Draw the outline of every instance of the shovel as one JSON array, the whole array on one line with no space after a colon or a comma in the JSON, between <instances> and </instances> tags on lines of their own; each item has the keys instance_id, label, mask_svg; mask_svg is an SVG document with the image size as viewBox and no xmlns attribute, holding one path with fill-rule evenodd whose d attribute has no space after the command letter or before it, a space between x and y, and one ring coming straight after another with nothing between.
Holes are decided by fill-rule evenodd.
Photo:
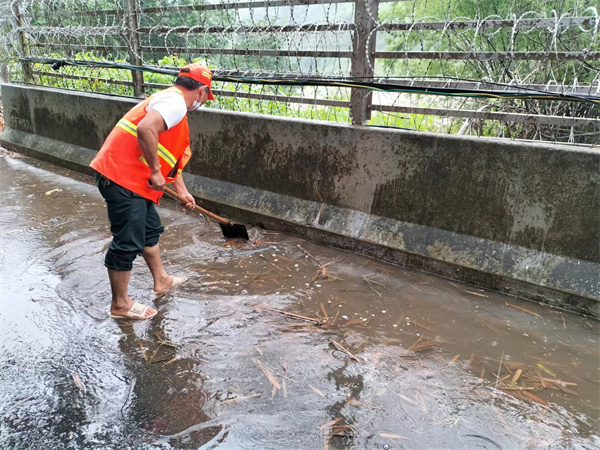
<instances>
[{"instance_id":1,"label":"shovel","mask_svg":"<svg viewBox=\"0 0 600 450\"><path fill-rule=\"evenodd\" d=\"M218 222L225 238L242 238L248 240L249 238L246 226L242 224L236 224L209 211L197 205L196 204L195 209ZM164 188L164 192L174 199L185 204L189 202L186 199L171 189L165 186Z\"/></svg>"}]
</instances>

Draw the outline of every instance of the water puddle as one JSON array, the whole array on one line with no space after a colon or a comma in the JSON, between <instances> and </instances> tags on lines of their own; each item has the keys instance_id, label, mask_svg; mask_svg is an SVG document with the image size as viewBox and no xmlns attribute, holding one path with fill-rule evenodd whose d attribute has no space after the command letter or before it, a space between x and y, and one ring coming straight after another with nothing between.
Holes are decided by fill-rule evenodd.
<instances>
[{"instance_id":1,"label":"water puddle","mask_svg":"<svg viewBox=\"0 0 600 450\"><path fill-rule=\"evenodd\" d=\"M167 230L161 241L164 262L175 275L190 275L189 282L159 298L151 293L152 279L141 258L135 262L129 291L136 300L156 306L160 315L146 323L117 322L106 317L110 296L102 256L110 240L104 203L88 177L3 151L0 155L0 209L1 310L0 327L0 448L241 448L245 449L368 448L600 448L600 368L598 322L536 304L322 246L288 235L252 228L250 241L224 241L218 226L165 201L159 211Z\"/></svg>"}]
</instances>

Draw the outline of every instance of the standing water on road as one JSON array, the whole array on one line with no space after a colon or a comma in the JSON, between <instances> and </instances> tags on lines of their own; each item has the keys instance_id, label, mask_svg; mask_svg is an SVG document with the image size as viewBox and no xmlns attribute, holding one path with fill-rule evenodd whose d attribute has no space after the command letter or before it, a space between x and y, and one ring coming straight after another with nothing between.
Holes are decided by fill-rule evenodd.
<instances>
[{"instance_id":1,"label":"standing water on road","mask_svg":"<svg viewBox=\"0 0 600 450\"><path fill-rule=\"evenodd\" d=\"M102 257L111 239L104 201L88 177L4 151L0 152L0 256L1 260L0 349L0 448L194 449L445 448L600 448L600 411L599 322L423 273L386 265L364 257L317 245L293 236L250 228L251 241L223 240L219 227L164 200L159 210L166 231L161 240L164 263L171 274L190 276L188 283L158 298L152 292L152 279L141 258L135 261L129 292L136 301L156 306L160 313L149 322L116 321L107 317L111 295Z\"/></svg>"}]
</instances>

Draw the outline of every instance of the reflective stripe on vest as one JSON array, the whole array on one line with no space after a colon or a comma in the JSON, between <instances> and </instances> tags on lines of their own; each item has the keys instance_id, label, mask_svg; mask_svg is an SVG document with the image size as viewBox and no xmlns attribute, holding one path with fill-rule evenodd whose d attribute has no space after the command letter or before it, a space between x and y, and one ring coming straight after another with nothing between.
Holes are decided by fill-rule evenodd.
<instances>
[{"instance_id":1,"label":"reflective stripe on vest","mask_svg":"<svg viewBox=\"0 0 600 450\"><path fill-rule=\"evenodd\" d=\"M163 144L158 143L158 154L171 168L175 166L177 160L171 152L162 145ZM122 119L115 125L126 131L132 135L137 138L137 125L125 119ZM147 163L142 155L140 159L143 163L147 165Z\"/></svg>"}]
</instances>

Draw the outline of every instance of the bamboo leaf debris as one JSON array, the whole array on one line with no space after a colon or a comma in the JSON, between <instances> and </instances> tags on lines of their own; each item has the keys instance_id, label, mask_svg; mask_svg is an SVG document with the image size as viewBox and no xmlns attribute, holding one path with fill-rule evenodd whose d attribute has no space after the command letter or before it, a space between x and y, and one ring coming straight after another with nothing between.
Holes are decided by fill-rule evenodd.
<instances>
[{"instance_id":1,"label":"bamboo leaf debris","mask_svg":"<svg viewBox=\"0 0 600 450\"><path fill-rule=\"evenodd\" d=\"M333 426L342 420L342 418L338 418L324 424L319 427L319 430L324 430Z\"/></svg>"},{"instance_id":2,"label":"bamboo leaf debris","mask_svg":"<svg viewBox=\"0 0 600 450\"><path fill-rule=\"evenodd\" d=\"M281 385L278 380L273 374L261 361L256 358L252 358L253 361L267 378L269 381L273 386L275 390L277 390L281 389Z\"/></svg>"},{"instance_id":3,"label":"bamboo leaf debris","mask_svg":"<svg viewBox=\"0 0 600 450\"><path fill-rule=\"evenodd\" d=\"M380 433L379 436L384 438L393 439L409 439L405 436L397 435L396 434L384 433Z\"/></svg>"},{"instance_id":4,"label":"bamboo leaf debris","mask_svg":"<svg viewBox=\"0 0 600 450\"><path fill-rule=\"evenodd\" d=\"M494 396L501 391L516 398L548 407L552 393L547 390L556 390L563 394L577 394L571 390L577 387L577 379L560 375L555 365L541 359L526 363L510 360L503 356L500 360L488 357L477 356L475 351L458 352L456 348L445 361L456 368L467 367L483 379L487 379L486 385L494 390ZM329 300L312 302L312 309L301 314L252 303L245 305L300 321L281 321L276 325L280 331L298 333L330 333L333 329L341 332L336 336L326 338L330 345L343 355L335 355L346 360L366 364L365 359L360 356L362 350L345 342L351 327L366 327L371 318L359 316L359 312L344 307L350 301L333 293ZM310 265L315 265L315 272L306 274L306 287L315 282L331 279L331 268L338 260L323 263L320 255L310 253L298 246L306 256L305 262L291 260L284 262L285 258L273 255L275 262L267 262L265 268L256 270L244 280L248 284L266 282L274 276L292 277L289 272L299 271L298 267L302 265L310 271ZM405 324L412 328L401 328L402 334L416 337L414 343L405 346L409 352L404 357L420 358L420 353L444 349L444 343L437 336L436 326L430 317L411 315L411 319L395 323L401 327ZM358 276L357 281L362 284L360 292L367 293L373 290L381 297L392 287L380 282L379 273L372 272ZM272 385L271 395L275 396L280 389L284 398L287 394L284 378L288 378L268 367L258 359L253 361ZM325 442L328 447L334 436L351 436L355 431L352 427L336 420L324 425L328 429ZM482 325L490 335L508 336L511 332L482 320ZM493 294L456 284L456 288L465 293L478 297L488 298ZM349 396L344 403L354 407L374 409L374 406ZM507 306L536 317L541 318L535 311L507 302ZM403 292L402 297L406 308L412 308L418 300ZM369 372L375 374L380 355L376 353L375 357L369 359ZM425 407L423 402L409 396L401 396L402 401ZM320 397L327 397L323 391L309 385L312 392ZM399 435L380 433L392 439L404 439ZM337 293L358 291L349 285L349 289L340 289ZM386 315L387 309L384 304L381 312ZM398 345L406 345L402 340L398 340ZM368 310L363 315L374 315ZM417 283L426 286L429 281Z\"/></svg>"},{"instance_id":5,"label":"bamboo leaf debris","mask_svg":"<svg viewBox=\"0 0 600 450\"><path fill-rule=\"evenodd\" d=\"M256 393L250 395L239 397L234 398L221 401L221 405L225 405L237 403L252 399L261 397L263 395L260 393Z\"/></svg>"},{"instance_id":6,"label":"bamboo leaf debris","mask_svg":"<svg viewBox=\"0 0 600 450\"><path fill-rule=\"evenodd\" d=\"M568 388L576 388L578 383L565 379L570 377L565 374L559 374L559 370L552 370L547 366L556 367L563 367L567 370L567 366L559 364L554 364L536 357L530 357L534 360L531 364L515 361L507 361L504 357L500 360L485 357L480 358L472 354L469 359L469 367L476 372L477 366L481 366L480 378L484 380L486 375L493 380L493 387L510 395L525 401L532 401L541 405L546 408L552 407L546 399L552 397L551 391L555 390L565 394L578 395L578 393Z\"/></svg>"},{"instance_id":7,"label":"bamboo leaf debris","mask_svg":"<svg viewBox=\"0 0 600 450\"><path fill-rule=\"evenodd\" d=\"M305 316L276 309L256 304L257 303L248 303L248 305L253 307L284 315L298 319L304 320L316 323L316 324L320 325L324 323L323 320L315 318Z\"/></svg>"},{"instance_id":8,"label":"bamboo leaf debris","mask_svg":"<svg viewBox=\"0 0 600 450\"><path fill-rule=\"evenodd\" d=\"M325 394L320 390L316 388L311 385L309 385L309 386L313 392L314 392L318 395L322 397L325 397Z\"/></svg>"},{"instance_id":9,"label":"bamboo leaf debris","mask_svg":"<svg viewBox=\"0 0 600 450\"><path fill-rule=\"evenodd\" d=\"M431 342L431 341L427 342L419 343L422 339L420 338L407 350L415 352L420 352L429 350L433 348L436 344L435 342Z\"/></svg>"},{"instance_id":10,"label":"bamboo leaf debris","mask_svg":"<svg viewBox=\"0 0 600 450\"><path fill-rule=\"evenodd\" d=\"M36 397L31 396L31 397L26 398L14 404L1 413L4 415L16 408L22 404L32 400Z\"/></svg>"},{"instance_id":11,"label":"bamboo leaf debris","mask_svg":"<svg viewBox=\"0 0 600 450\"><path fill-rule=\"evenodd\" d=\"M146 363L153 364L164 362L163 367L167 366L177 361L177 345L174 344L166 339L165 330L163 329L155 333L156 343L159 345L152 351L151 356L148 356L151 350L140 341L139 345L142 355ZM164 348L166 351L160 351ZM158 356L161 352L163 354Z\"/></svg>"},{"instance_id":12,"label":"bamboo leaf debris","mask_svg":"<svg viewBox=\"0 0 600 450\"><path fill-rule=\"evenodd\" d=\"M467 290L463 291L469 294L485 298L489 298L489 296L484 294L473 291L465 291Z\"/></svg>"},{"instance_id":13,"label":"bamboo leaf debris","mask_svg":"<svg viewBox=\"0 0 600 450\"><path fill-rule=\"evenodd\" d=\"M506 305L513 308L526 313L532 315L536 317L541 318L541 316L537 313L533 311L517 305L511 303L505 302Z\"/></svg>"},{"instance_id":14,"label":"bamboo leaf debris","mask_svg":"<svg viewBox=\"0 0 600 450\"><path fill-rule=\"evenodd\" d=\"M366 362L363 358L359 357L356 356L347 349L344 347L339 343L333 339L330 339L330 342L339 350L346 354L351 358L358 362L359 362L363 364Z\"/></svg>"},{"instance_id":15,"label":"bamboo leaf debris","mask_svg":"<svg viewBox=\"0 0 600 450\"><path fill-rule=\"evenodd\" d=\"M74 381L77 386L84 394L86 393L86 389L83 383L77 373L74 373L72 376Z\"/></svg>"}]
</instances>

